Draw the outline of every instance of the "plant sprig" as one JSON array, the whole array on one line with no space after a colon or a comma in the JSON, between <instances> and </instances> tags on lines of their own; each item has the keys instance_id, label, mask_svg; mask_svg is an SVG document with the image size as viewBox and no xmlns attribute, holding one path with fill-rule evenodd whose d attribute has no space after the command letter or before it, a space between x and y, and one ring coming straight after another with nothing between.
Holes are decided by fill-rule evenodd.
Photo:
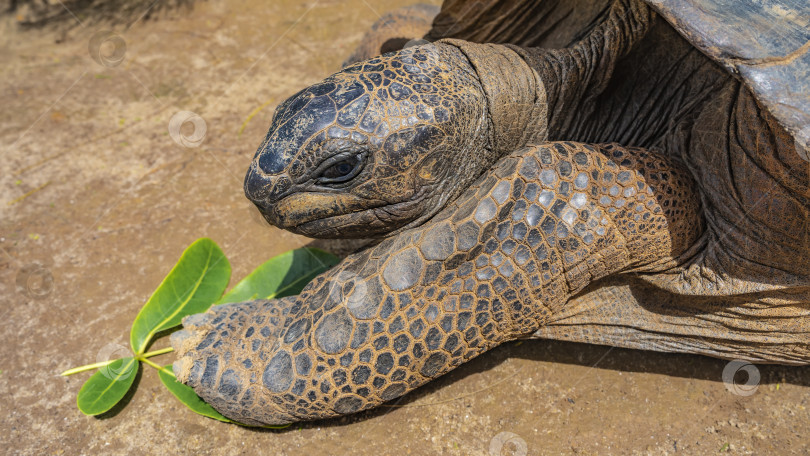
<instances>
[{"instance_id":1,"label":"plant sprig","mask_svg":"<svg viewBox=\"0 0 810 456\"><path fill-rule=\"evenodd\" d=\"M95 363L66 370L61 375L65 376L98 369L83 385L77 396L77 404L80 411L87 415L97 415L107 412L120 402L131 389L141 363L157 369L160 380L170 392L195 413L225 422L240 424L225 417L204 401L189 387L177 381L170 365L162 366L150 360L150 358L171 352L172 347L146 352L156 338L179 326L182 319L188 315L204 312L214 305L258 299L273 299L297 294L316 276L340 262L336 256L314 248L295 249L272 258L258 267L224 295L231 273L230 263L215 242L207 238L200 238L189 246L137 315L131 327L130 341L132 356ZM274 429L287 426L267 426Z\"/></svg>"}]
</instances>

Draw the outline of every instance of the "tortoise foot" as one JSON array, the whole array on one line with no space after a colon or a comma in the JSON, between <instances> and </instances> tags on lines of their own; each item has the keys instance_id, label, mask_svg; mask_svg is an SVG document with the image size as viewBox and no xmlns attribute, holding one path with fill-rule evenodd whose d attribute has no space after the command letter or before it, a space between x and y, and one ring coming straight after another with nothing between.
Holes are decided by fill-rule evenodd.
<instances>
[{"instance_id":1,"label":"tortoise foot","mask_svg":"<svg viewBox=\"0 0 810 456\"><path fill-rule=\"evenodd\" d=\"M183 321L184 329L171 335L171 343L178 355L173 367L176 378L194 388L198 395L226 416L242 423L255 425L268 424L281 424L290 422L292 418L274 409L271 404L256 402L256 388L262 387L262 373L254 367L266 364L267 353L278 340L289 301L281 300L272 301L261 300L216 306L205 313L188 316ZM282 365L280 377L285 375ZM259 421L257 416L266 418Z\"/></svg>"}]
</instances>

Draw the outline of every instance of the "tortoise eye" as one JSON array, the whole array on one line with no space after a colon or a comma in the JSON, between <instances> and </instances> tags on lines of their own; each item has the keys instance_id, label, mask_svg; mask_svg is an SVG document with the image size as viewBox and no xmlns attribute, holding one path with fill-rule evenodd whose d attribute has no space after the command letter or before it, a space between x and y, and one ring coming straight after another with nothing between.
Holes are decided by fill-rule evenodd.
<instances>
[{"instance_id":1,"label":"tortoise eye","mask_svg":"<svg viewBox=\"0 0 810 456\"><path fill-rule=\"evenodd\" d=\"M323 170L318 178L319 183L340 183L348 181L358 174L361 168L362 163L359 156L352 156L332 164Z\"/></svg>"}]
</instances>

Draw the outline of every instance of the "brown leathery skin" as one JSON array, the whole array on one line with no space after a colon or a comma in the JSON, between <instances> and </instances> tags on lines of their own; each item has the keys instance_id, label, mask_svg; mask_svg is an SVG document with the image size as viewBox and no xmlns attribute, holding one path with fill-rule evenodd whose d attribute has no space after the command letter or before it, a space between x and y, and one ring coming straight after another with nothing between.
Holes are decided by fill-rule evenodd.
<instances>
[{"instance_id":1,"label":"brown leathery skin","mask_svg":"<svg viewBox=\"0 0 810 456\"><path fill-rule=\"evenodd\" d=\"M335 113L301 107L319 97L332 97L344 88L315 85L282 104L246 180L246 191L279 226L331 238L359 232L387 237L380 244L350 256L332 270L316 278L298 297L226 305L187 319L171 342L178 352L176 374L225 415L250 424L274 424L328 417L364 410L401 395L501 343L519 337L538 337L786 364L810 364L810 168L796 152L796 141L744 84L686 41L639 0L575 1L603 5L602 14L568 37L571 48L553 50L522 47L528 31L488 29L477 37L500 34L499 44L481 44L449 39L373 59L333 76L348 85L396 64L412 66L420 54L427 63L402 78L414 87L420 74L445 81L442 96L455 102L440 142L399 141L403 166L393 170L385 148L363 149L361 142L317 136L335 122ZM332 158L345 156L368 158L353 176L336 186L313 184ZM541 3L495 0L482 5L535 5ZM277 134L291 118L298 124L282 135ZM428 118L423 128L437 127ZM317 206L305 214L308 202Z\"/></svg>"},{"instance_id":2,"label":"brown leathery skin","mask_svg":"<svg viewBox=\"0 0 810 456\"><path fill-rule=\"evenodd\" d=\"M567 300L593 280L618 272L659 270L693 244L703 231L699 201L688 173L659 155L614 144L596 145L556 142L521 149L505 159L429 222L351 257L315 280L298 297L220 306L202 316L192 316L184 321L185 330L172 337L180 359L175 364L176 375L222 413L240 422L274 424L329 417L364 410L406 393L494 346L536 331L564 307Z\"/></svg>"}]
</instances>

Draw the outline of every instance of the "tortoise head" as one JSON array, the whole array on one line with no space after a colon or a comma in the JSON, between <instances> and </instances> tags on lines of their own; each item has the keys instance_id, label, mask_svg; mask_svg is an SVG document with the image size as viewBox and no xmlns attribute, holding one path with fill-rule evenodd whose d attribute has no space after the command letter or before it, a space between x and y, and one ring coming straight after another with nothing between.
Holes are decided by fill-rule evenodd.
<instances>
[{"instance_id":1,"label":"tortoise head","mask_svg":"<svg viewBox=\"0 0 810 456\"><path fill-rule=\"evenodd\" d=\"M438 43L413 47L355 64L292 96L277 108L268 133L256 154L245 178L245 192L271 224L309 237L355 237L378 236L421 223L437 212L484 171L491 161L484 159L488 126L484 96L475 73L463 54L455 47Z\"/></svg>"}]
</instances>

